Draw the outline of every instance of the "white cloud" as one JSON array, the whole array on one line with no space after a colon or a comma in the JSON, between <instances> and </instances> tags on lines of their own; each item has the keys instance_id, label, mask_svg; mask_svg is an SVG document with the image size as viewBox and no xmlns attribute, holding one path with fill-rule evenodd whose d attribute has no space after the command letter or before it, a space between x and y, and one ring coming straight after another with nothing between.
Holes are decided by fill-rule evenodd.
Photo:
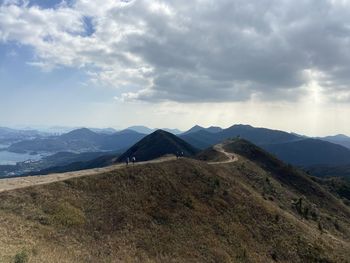
<instances>
[{"instance_id":1,"label":"white cloud","mask_svg":"<svg viewBox=\"0 0 350 263\"><path fill-rule=\"evenodd\" d=\"M14 41L31 46L36 50L37 60L28 63L49 70L59 66L77 67L85 69L91 77L91 81L97 85L120 88L126 91L120 99L155 101L202 102L212 102L253 100L296 100L308 93L304 90L311 86L311 81L316 81L322 88L323 95L338 101L347 101L350 64L350 56L348 46L350 34L350 9L346 8L348 1L330 1L302 0L297 2L270 0L253 1L241 0L153 1L140 0L130 1L104 0L95 1L77 0L69 4L63 3L47 10L34 5L28 5L28 1L5 0L0 8L0 41ZM320 76L311 80L305 73L307 71L320 72Z\"/></svg>"}]
</instances>

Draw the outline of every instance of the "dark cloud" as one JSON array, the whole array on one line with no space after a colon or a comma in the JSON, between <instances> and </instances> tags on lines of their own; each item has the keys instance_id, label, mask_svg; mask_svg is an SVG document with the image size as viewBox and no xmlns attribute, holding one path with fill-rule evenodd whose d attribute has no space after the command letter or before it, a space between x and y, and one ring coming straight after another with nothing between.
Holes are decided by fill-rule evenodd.
<instances>
[{"instance_id":1,"label":"dark cloud","mask_svg":"<svg viewBox=\"0 0 350 263\"><path fill-rule=\"evenodd\" d=\"M302 1L298 2L282 1L201 1L185 4L181 2L171 3L171 8L177 13L173 17L165 18L143 13L142 18L147 24L150 34L138 36L131 43L131 51L136 53L154 68L153 85L147 88L149 92L141 92L136 98L144 100L207 101L226 101L247 99L252 95L260 94L263 99L275 98L292 99L302 95L300 87L308 84L309 78L304 72L310 70L327 75L330 85L337 91L337 84L348 82L350 65L348 46L349 36L349 12L340 4L323 1ZM187 9L182 8L186 4Z\"/></svg>"}]
</instances>

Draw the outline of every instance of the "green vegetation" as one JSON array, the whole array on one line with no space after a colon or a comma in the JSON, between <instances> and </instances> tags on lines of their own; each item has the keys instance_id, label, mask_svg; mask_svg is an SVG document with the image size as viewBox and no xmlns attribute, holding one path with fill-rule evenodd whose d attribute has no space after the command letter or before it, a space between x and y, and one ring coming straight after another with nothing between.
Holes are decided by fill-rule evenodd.
<instances>
[{"instance_id":1,"label":"green vegetation","mask_svg":"<svg viewBox=\"0 0 350 263\"><path fill-rule=\"evenodd\" d=\"M82 211L74 206L67 202L62 202L64 203L60 203L52 208L52 211L48 211L50 214L50 218L51 224L67 226L68 227L83 225L85 222L85 217Z\"/></svg>"},{"instance_id":2,"label":"green vegetation","mask_svg":"<svg viewBox=\"0 0 350 263\"><path fill-rule=\"evenodd\" d=\"M24 251L22 251L15 255L14 259L14 263L27 263L29 261L29 257L26 251L22 250Z\"/></svg>"}]
</instances>

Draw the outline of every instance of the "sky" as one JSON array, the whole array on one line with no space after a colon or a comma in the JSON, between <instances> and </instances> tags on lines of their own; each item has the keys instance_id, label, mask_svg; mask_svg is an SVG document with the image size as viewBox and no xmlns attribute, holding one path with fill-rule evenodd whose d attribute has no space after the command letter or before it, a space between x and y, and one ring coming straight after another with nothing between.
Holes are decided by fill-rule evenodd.
<instances>
[{"instance_id":1,"label":"sky","mask_svg":"<svg viewBox=\"0 0 350 263\"><path fill-rule=\"evenodd\" d=\"M350 89L348 85L350 78L350 1L344 0L192 0L161 1L157 0L0 0L0 126L75 126L123 128L134 125L187 129L194 125L227 127L239 123L284 130L314 136L319 136L342 133L350 136Z\"/></svg>"}]
</instances>

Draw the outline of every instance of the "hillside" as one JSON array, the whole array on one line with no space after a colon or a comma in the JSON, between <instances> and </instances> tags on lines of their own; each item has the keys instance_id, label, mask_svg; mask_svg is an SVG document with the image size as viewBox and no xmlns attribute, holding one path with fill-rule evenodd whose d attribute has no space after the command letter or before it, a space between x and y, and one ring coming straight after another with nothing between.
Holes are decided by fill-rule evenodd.
<instances>
[{"instance_id":1,"label":"hillside","mask_svg":"<svg viewBox=\"0 0 350 263\"><path fill-rule=\"evenodd\" d=\"M64 152L60 152L49 156L43 157L40 161L32 162L20 162L15 165L0 165L0 178L37 174L45 174L53 172L72 171L76 170L87 169L84 167L91 167L91 163L97 165L96 167L100 167L104 164L101 162L98 166L98 162L92 160L96 159L101 160L101 157L106 159L105 156L111 156L115 157L121 154L117 152L107 152L86 152L80 153ZM71 169L75 167L77 169Z\"/></svg>"},{"instance_id":2,"label":"hillside","mask_svg":"<svg viewBox=\"0 0 350 263\"><path fill-rule=\"evenodd\" d=\"M179 135L179 137L188 143L199 149L204 149L208 148L213 145L219 143L222 139L218 137L216 133L212 133L203 129L195 132L191 132Z\"/></svg>"},{"instance_id":3,"label":"hillside","mask_svg":"<svg viewBox=\"0 0 350 263\"><path fill-rule=\"evenodd\" d=\"M309 172L312 175L319 177L341 177L350 180L350 164L346 165L339 165L335 166L325 165L318 165L306 167L305 170Z\"/></svg>"},{"instance_id":4,"label":"hillside","mask_svg":"<svg viewBox=\"0 0 350 263\"><path fill-rule=\"evenodd\" d=\"M347 262L350 257L350 211L342 202L305 174L285 164L259 148L243 140L236 140L224 148L240 154L237 162L219 165L209 165L202 161L186 159L128 167L102 174L1 193L0 213L2 222L0 226L0 262L9 262L16 257L28 257L33 262L63 262L256 262Z\"/></svg>"},{"instance_id":5,"label":"hillside","mask_svg":"<svg viewBox=\"0 0 350 263\"><path fill-rule=\"evenodd\" d=\"M119 155L118 153L104 153L106 154L101 154L97 156L94 158L86 160L78 160L72 161L68 163L62 164L58 164L44 168L39 170L31 171L25 174L26 175L45 175L53 173L62 173L75 171L79 171L89 169L105 167L111 165L115 163Z\"/></svg>"},{"instance_id":6,"label":"hillside","mask_svg":"<svg viewBox=\"0 0 350 263\"><path fill-rule=\"evenodd\" d=\"M263 148L274 154L279 158L284 161L294 165L303 166L310 166L323 164L332 165L345 165L350 164L350 149L344 147L340 145L316 139L304 139L299 141L277 144L264 145Z\"/></svg>"},{"instance_id":7,"label":"hillside","mask_svg":"<svg viewBox=\"0 0 350 263\"><path fill-rule=\"evenodd\" d=\"M184 156L193 156L197 151L196 149L181 139L174 135L168 132L162 130L158 130L147 136L133 146L118 158L118 162L125 162L126 158L136 157L136 161L143 161L150 160L158 158L167 154L171 154L175 155L178 151L180 153L182 152Z\"/></svg>"},{"instance_id":8,"label":"hillside","mask_svg":"<svg viewBox=\"0 0 350 263\"><path fill-rule=\"evenodd\" d=\"M330 136L319 138L319 139L333 143L338 144L350 149L350 137L347 136L342 134L337 134L339 135Z\"/></svg>"},{"instance_id":9,"label":"hillside","mask_svg":"<svg viewBox=\"0 0 350 263\"><path fill-rule=\"evenodd\" d=\"M197 159L202 161L211 162L221 162L227 160L227 157L222 153L217 151L212 147L210 147L198 153L195 157Z\"/></svg>"}]
</instances>

